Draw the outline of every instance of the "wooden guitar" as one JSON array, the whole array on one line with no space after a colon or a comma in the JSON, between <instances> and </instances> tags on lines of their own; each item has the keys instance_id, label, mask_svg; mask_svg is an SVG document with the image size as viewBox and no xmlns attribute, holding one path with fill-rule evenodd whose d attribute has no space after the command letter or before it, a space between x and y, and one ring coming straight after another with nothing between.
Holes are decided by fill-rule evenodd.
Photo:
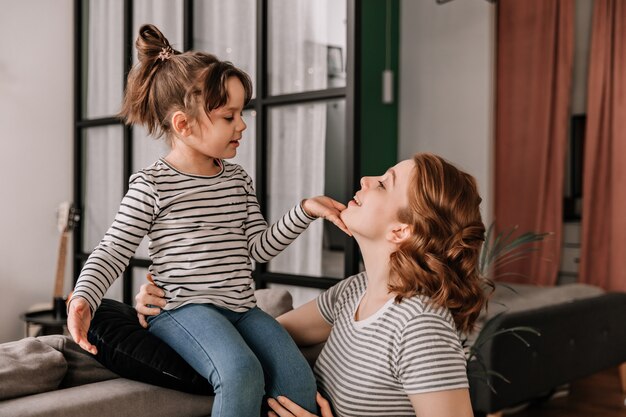
<instances>
[{"instance_id":1,"label":"wooden guitar","mask_svg":"<svg viewBox=\"0 0 626 417\"><path fill-rule=\"evenodd\" d=\"M77 211L70 202L62 202L58 208L57 225L60 235L54 288L53 299L53 309L55 318L66 318L66 312L65 299L63 295L63 290L67 252L67 242L71 231L78 221L79 216Z\"/></svg>"}]
</instances>

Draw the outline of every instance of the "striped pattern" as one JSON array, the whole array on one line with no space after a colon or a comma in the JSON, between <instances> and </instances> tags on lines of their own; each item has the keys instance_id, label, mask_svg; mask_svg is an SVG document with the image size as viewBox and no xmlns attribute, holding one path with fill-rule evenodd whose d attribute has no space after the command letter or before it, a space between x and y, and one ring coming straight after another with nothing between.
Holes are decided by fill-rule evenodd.
<instances>
[{"instance_id":1,"label":"striped pattern","mask_svg":"<svg viewBox=\"0 0 626 417\"><path fill-rule=\"evenodd\" d=\"M73 295L84 297L95 312L106 291L127 266L130 258L145 235L150 238L149 253L152 264L149 269L156 283L166 291L167 311L189 303L211 303L240 313L254 307L256 303L251 285L252 259L258 262L266 262L278 254L303 232L314 219L306 214L299 204L269 228L261 213L250 177L239 165L223 162L221 173L211 177L190 175L179 172L161 159L154 164L131 177L129 191L123 199L114 222L98 246L90 256L82 270Z\"/></svg>"},{"instance_id":2,"label":"striped pattern","mask_svg":"<svg viewBox=\"0 0 626 417\"><path fill-rule=\"evenodd\" d=\"M320 313L334 327L315 365L315 372L323 394L332 402L337 417L354 416L416 416L407 395L468 387L465 356L451 315L447 309L427 304L427 297L417 296L404 300L399 304L392 302L372 317L355 323L354 314L367 286L367 278L364 272L343 281L319 296L317 302Z\"/></svg>"}]
</instances>

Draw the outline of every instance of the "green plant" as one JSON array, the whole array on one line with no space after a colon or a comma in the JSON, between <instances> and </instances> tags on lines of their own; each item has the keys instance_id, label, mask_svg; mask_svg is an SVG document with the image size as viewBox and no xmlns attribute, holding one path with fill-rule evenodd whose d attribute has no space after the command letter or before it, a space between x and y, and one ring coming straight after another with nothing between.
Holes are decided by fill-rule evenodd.
<instances>
[{"instance_id":1,"label":"green plant","mask_svg":"<svg viewBox=\"0 0 626 417\"><path fill-rule=\"evenodd\" d=\"M529 245L543 240L553 233L544 233L526 232L514 237L513 235L518 229L518 225L495 234L493 222L488 228L485 235L485 240L481 249L478 268L481 275L486 277L490 274L493 268L503 266L523 258L529 253L537 250L537 246L529 246Z\"/></svg>"},{"instance_id":2,"label":"green plant","mask_svg":"<svg viewBox=\"0 0 626 417\"><path fill-rule=\"evenodd\" d=\"M480 353L480 348L489 341L495 337L500 335L509 334L517 338L528 347L531 347L528 342L520 333L529 333L537 336L541 336L540 332L531 327L525 326L519 326L503 329L499 328L500 322L499 318L506 312L502 312L497 314L487 322L481 330L473 344L469 348L467 359L468 364L474 359L482 372L471 374L471 376L475 376L483 380L495 394L496 391L491 382L491 376L498 378L508 383L511 383L505 376L500 373L490 369L485 365L484 360Z\"/></svg>"},{"instance_id":3,"label":"green plant","mask_svg":"<svg viewBox=\"0 0 626 417\"><path fill-rule=\"evenodd\" d=\"M500 267L521 259L537 249L533 244L541 241L552 233L541 233L527 232L514 236L519 227L516 226L495 234L493 222L486 231L484 244L481 249L478 268L481 275L486 278L495 268ZM483 379L490 389L495 393L496 391L491 382L491 377L499 378L507 383L511 383L505 376L493 370L488 370L480 353L480 348L495 337L506 334L514 336L528 347L531 346L521 334L522 333L541 335L535 328L524 326L519 326L503 329L499 328L500 322L499 318L506 312L502 312L497 314L488 321L480 331L477 338L468 349L467 362L475 361L482 373L471 375ZM504 272L501 276L514 274ZM512 287L508 287L512 291L516 292Z\"/></svg>"}]
</instances>

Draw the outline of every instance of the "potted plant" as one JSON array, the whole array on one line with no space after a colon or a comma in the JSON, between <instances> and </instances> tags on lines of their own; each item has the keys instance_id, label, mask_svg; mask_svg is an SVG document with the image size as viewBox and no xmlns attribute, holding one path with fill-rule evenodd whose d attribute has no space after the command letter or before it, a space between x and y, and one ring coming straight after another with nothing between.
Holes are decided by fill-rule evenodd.
<instances>
[{"instance_id":1,"label":"potted plant","mask_svg":"<svg viewBox=\"0 0 626 417\"><path fill-rule=\"evenodd\" d=\"M543 241L550 233L542 233L528 232L517 234L518 226L507 229L496 234L494 230L494 223L492 223L487 230L479 259L479 271L481 276L485 278L486 291L493 290L493 283L487 278L492 274L494 269L522 259L538 249L534 244ZM532 327L520 326L509 328L500 328L498 318L506 312L500 312L487 321L471 344L466 345L467 357L467 362L476 361L479 371L470 375L479 378L485 382L493 392L496 392L491 382L492 377L498 378L508 383L511 383L505 376L492 369L488 369L481 355L481 347L495 337L507 334L517 338L527 346L531 346L522 335L525 333L540 336L539 332ZM501 284L503 286L514 292L516 291L511 287ZM503 273L507 275L512 273Z\"/></svg>"}]
</instances>

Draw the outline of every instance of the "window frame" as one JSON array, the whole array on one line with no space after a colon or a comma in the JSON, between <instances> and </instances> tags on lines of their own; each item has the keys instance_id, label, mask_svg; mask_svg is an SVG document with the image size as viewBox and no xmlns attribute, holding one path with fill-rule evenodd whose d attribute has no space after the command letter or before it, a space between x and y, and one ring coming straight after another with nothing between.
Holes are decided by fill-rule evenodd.
<instances>
[{"instance_id":1,"label":"window frame","mask_svg":"<svg viewBox=\"0 0 626 417\"><path fill-rule=\"evenodd\" d=\"M274 107L340 99L344 99L346 104L345 126L346 154L344 173L346 189L353 190L357 188L360 169L359 144L357 139L360 135L360 77L356 68L360 58L360 3L355 0L347 0L346 86L313 91L274 95L269 95L268 84L268 5L270 0L256 0L256 96L244 109L256 111L256 176L255 188L262 213L267 219L267 146L269 139L268 114ZM84 81L87 68L82 64L88 48L83 42L84 22L88 20L88 10L89 0L74 0L74 178L73 193L74 203L83 211L85 198L83 176L85 165L84 150L85 132L90 128L106 126L121 126L123 130L123 193L128 191L128 179L133 172L133 130L114 115L96 118L84 118ZM330 277L317 277L269 272L267 264L257 264L253 274L256 288L264 288L273 283L303 287L325 289L337 283L341 279ZM123 40L124 88L128 74L133 63L133 46L136 35L133 31L133 0L123 0ZM152 261L133 256L123 274L122 297L125 303L132 304L133 295L133 272L135 268L148 268ZM80 221L73 232L73 275L75 284L85 261L91 254L83 251L83 225ZM194 33L193 20L194 0L183 0L183 51L192 50ZM344 258L344 278L359 272L359 251L354 239L346 239Z\"/></svg>"}]
</instances>

